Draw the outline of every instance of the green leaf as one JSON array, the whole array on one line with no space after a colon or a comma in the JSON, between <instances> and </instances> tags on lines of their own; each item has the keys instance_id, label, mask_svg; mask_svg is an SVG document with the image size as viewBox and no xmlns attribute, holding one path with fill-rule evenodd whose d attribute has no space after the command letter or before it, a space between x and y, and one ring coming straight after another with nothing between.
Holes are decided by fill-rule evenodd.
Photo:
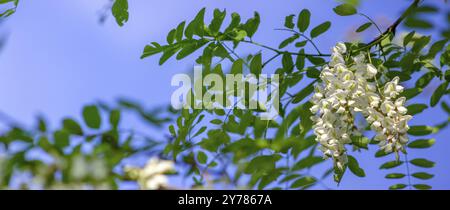
<instances>
[{"instance_id":1,"label":"green leaf","mask_svg":"<svg viewBox=\"0 0 450 210\"><path fill-rule=\"evenodd\" d=\"M356 31L357 32L359 33L364 31L370 27L371 25L372 27L372 23L370 22L366 22L368 23L365 23L357 28Z\"/></svg>"},{"instance_id":2,"label":"green leaf","mask_svg":"<svg viewBox=\"0 0 450 210\"><path fill-rule=\"evenodd\" d=\"M408 134L415 136L422 136L431 134L436 132L440 129L434 127L428 126L410 126L410 129L408 130Z\"/></svg>"},{"instance_id":3,"label":"green leaf","mask_svg":"<svg viewBox=\"0 0 450 210\"><path fill-rule=\"evenodd\" d=\"M306 73L307 77L314 79L318 79L320 76L320 71L315 68L307 68L307 69Z\"/></svg>"},{"instance_id":4,"label":"green leaf","mask_svg":"<svg viewBox=\"0 0 450 210\"><path fill-rule=\"evenodd\" d=\"M214 12L214 17L209 26L209 28L212 34L215 35L219 32L221 26L226 15L226 10L220 11L219 9L215 9Z\"/></svg>"},{"instance_id":5,"label":"green leaf","mask_svg":"<svg viewBox=\"0 0 450 210\"><path fill-rule=\"evenodd\" d=\"M201 127L192 137L193 138L201 134L205 131L206 131L207 127L205 126Z\"/></svg>"},{"instance_id":6,"label":"green leaf","mask_svg":"<svg viewBox=\"0 0 450 210\"><path fill-rule=\"evenodd\" d=\"M413 28L429 29L433 27L433 24L425 20L412 17L406 19L404 25L408 27Z\"/></svg>"},{"instance_id":7,"label":"green leaf","mask_svg":"<svg viewBox=\"0 0 450 210\"><path fill-rule=\"evenodd\" d=\"M431 186L424 184L417 184L413 185L413 187L419 190L428 190L432 188Z\"/></svg>"},{"instance_id":8,"label":"green leaf","mask_svg":"<svg viewBox=\"0 0 450 210\"><path fill-rule=\"evenodd\" d=\"M294 27L293 18L296 16L294 15L288 15L290 16L286 16L285 19L284 25L286 28L293 29Z\"/></svg>"},{"instance_id":9,"label":"green leaf","mask_svg":"<svg viewBox=\"0 0 450 210\"><path fill-rule=\"evenodd\" d=\"M356 159L352 156L349 155L348 158L348 167L352 173L359 177L365 177L365 173L363 169L359 166L359 164Z\"/></svg>"},{"instance_id":10,"label":"green leaf","mask_svg":"<svg viewBox=\"0 0 450 210\"><path fill-rule=\"evenodd\" d=\"M357 12L356 8L353 5L349 4L342 4L338 6L334 8L333 7L333 11L337 14L341 16L347 16L356 14Z\"/></svg>"},{"instance_id":11,"label":"green leaf","mask_svg":"<svg viewBox=\"0 0 450 210\"><path fill-rule=\"evenodd\" d=\"M159 65L162 65L163 64L179 50L179 48L177 47L172 47L164 51L162 56L161 57L159 61Z\"/></svg>"},{"instance_id":12,"label":"green leaf","mask_svg":"<svg viewBox=\"0 0 450 210\"><path fill-rule=\"evenodd\" d=\"M292 43L294 41L299 38L299 35L297 34L294 35L286 39L280 43L279 48L280 49L281 49Z\"/></svg>"},{"instance_id":13,"label":"green leaf","mask_svg":"<svg viewBox=\"0 0 450 210\"><path fill-rule=\"evenodd\" d=\"M432 59L440 52L448 41L449 40L444 39L444 40L437 41L430 47L427 55L426 56L427 58Z\"/></svg>"},{"instance_id":14,"label":"green leaf","mask_svg":"<svg viewBox=\"0 0 450 210\"><path fill-rule=\"evenodd\" d=\"M415 35L415 31L412 31L408 33L403 39L403 46L406 47L410 42L414 36Z\"/></svg>"},{"instance_id":15,"label":"green leaf","mask_svg":"<svg viewBox=\"0 0 450 210\"><path fill-rule=\"evenodd\" d=\"M296 94L295 95L293 101L292 99L292 103L298 103L300 102L314 91L314 82L312 82L309 84L304 88Z\"/></svg>"},{"instance_id":16,"label":"green leaf","mask_svg":"<svg viewBox=\"0 0 450 210\"><path fill-rule=\"evenodd\" d=\"M403 161L397 161L393 160L395 161L390 161L385 163L380 166L380 169L388 169L393 168L399 166L403 164Z\"/></svg>"},{"instance_id":17,"label":"green leaf","mask_svg":"<svg viewBox=\"0 0 450 210\"><path fill-rule=\"evenodd\" d=\"M291 188L304 188L312 185L317 181L316 178L309 176L305 176L307 177L302 177L293 182L293 185L292 183Z\"/></svg>"},{"instance_id":18,"label":"green leaf","mask_svg":"<svg viewBox=\"0 0 450 210\"><path fill-rule=\"evenodd\" d=\"M399 173L390 173L392 174L387 174L385 177L385 178L390 179L400 179L406 176L405 174Z\"/></svg>"},{"instance_id":19,"label":"green leaf","mask_svg":"<svg viewBox=\"0 0 450 210\"><path fill-rule=\"evenodd\" d=\"M243 72L243 63L244 63L242 59L237 59L233 64L231 69L231 73L234 74L242 74Z\"/></svg>"},{"instance_id":20,"label":"green leaf","mask_svg":"<svg viewBox=\"0 0 450 210\"><path fill-rule=\"evenodd\" d=\"M281 157L280 155L262 155L254 158L250 161L246 168L244 172L248 174L252 174L262 172L267 172L272 170L275 169L276 163Z\"/></svg>"},{"instance_id":21,"label":"green leaf","mask_svg":"<svg viewBox=\"0 0 450 210\"><path fill-rule=\"evenodd\" d=\"M213 124L219 125L223 123L222 120L218 119L214 119L209 122Z\"/></svg>"},{"instance_id":22,"label":"green leaf","mask_svg":"<svg viewBox=\"0 0 450 210\"><path fill-rule=\"evenodd\" d=\"M215 129L213 130L208 130L207 135L208 138L204 138L199 144L202 148L212 152L216 152L219 147L220 146L230 141L230 137L226 132L221 129Z\"/></svg>"},{"instance_id":23,"label":"green leaf","mask_svg":"<svg viewBox=\"0 0 450 210\"><path fill-rule=\"evenodd\" d=\"M194 34L201 36L203 36L204 26L204 20L205 8L202 8L197 14L195 18L188 24L184 32L186 38L191 40Z\"/></svg>"},{"instance_id":24,"label":"green leaf","mask_svg":"<svg viewBox=\"0 0 450 210\"><path fill-rule=\"evenodd\" d=\"M305 47L308 42L308 40L302 40L304 41L297 42L295 45L295 47L300 48ZM305 54L303 53L299 53L300 55L297 56L303 56L301 54Z\"/></svg>"},{"instance_id":25,"label":"green leaf","mask_svg":"<svg viewBox=\"0 0 450 210\"><path fill-rule=\"evenodd\" d=\"M378 150L375 155L375 157L379 158L377 157L383 157L391 153L387 153L383 150Z\"/></svg>"},{"instance_id":26,"label":"green leaf","mask_svg":"<svg viewBox=\"0 0 450 210\"><path fill-rule=\"evenodd\" d=\"M392 190L397 190L406 188L407 185L403 184L397 184L390 186L389 189Z\"/></svg>"},{"instance_id":27,"label":"green leaf","mask_svg":"<svg viewBox=\"0 0 450 210\"><path fill-rule=\"evenodd\" d=\"M448 104L444 101L442 101L441 104L441 108L450 115L450 108Z\"/></svg>"},{"instance_id":28,"label":"green leaf","mask_svg":"<svg viewBox=\"0 0 450 210\"><path fill-rule=\"evenodd\" d=\"M258 187L258 190L262 190L262 189L274 181L278 179L278 177L282 174L281 169L275 169L269 173L261 178L261 182L260 180Z\"/></svg>"},{"instance_id":29,"label":"green leaf","mask_svg":"<svg viewBox=\"0 0 450 210\"><path fill-rule=\"evenodd\" d=\"M256 11L254 14L254 17L249 19L244 25L245 31L246 29L247 34L250 38L254 35L258 28L260 23L260 17L258 13Z\"/></svg>"},{"instance_id":30,"label":"green leaf","mask_svg":"<svg viewBox=\"0 0 450 210\"><path fill-rule=\"evenodd\" d=\"M292 55L288 53L284 53L282 57L282 66L284 70L288 72L292 72L294 67L293 58L292 60Z\"/></svg>"},{"instance_id":31,"label":"green leaf","mask_svg":"<svg viewBox=\"0 0 450 210\"><path fill-rule=\"evenodd\" d=\"M262 61L261 54L259 53L253 57L250 64L250 72L256 75L257 75L261 74L262 68Z\"/></svg>"},{"instance_id":32,"label":"green leaf","mask_svg":"<svg viewBox=\"0 0 450 210\"><path fill-rule=\"evenodd\" d=\"M434 177L434 175L424 172L418 172L413 174L412 175L412 176L419 179L426 180L430 179Z\"/></svg>"},{"instance_id":33,"label":"green leaf","mask_svg":"<svg viewBox=\"0 0 450 210\"><path fill-rule=\"evenodd\" d=\"M406 99L410 99L420 94L423 90L424 89L420 88L415 87L417 88L412 88L404 90L400 95L406 97Z\"/></svg>"},{"instance_id":34,"label":"green leaf","mask_svg":"<svg viewBox=\"0 0 450 210\"><path fill-rule=\"evenodd\" d=\"M235 41L241 41L247 36L247 32L243 30L239 30L239 32L238 30L233 38Z\"/></svg>"},{"instance_id":35,"label":"green leaf","mask_svg":"<svg viewBox=\"0 0 450 210\"><path fill-rule=\"evenodd\" d=\"M63 130L58 130L53 133L55 146L57 146L59 148L63 148L69 145L70 144L69 139L69 133L67 131Z\"/></svg>"},{"instance_id":36,"label":"green leaf","mask_svg":"<svg viewBox=\"0 0 450 210\"><path fill-rule=\"evenodd\" d=\"M123 26L124 23L128 21L129 16L128 11L128 1L126 0L115 0L113 5L112 8L112 13L115 18L117 23L119 26Z\"/></svg>"},{"instance_id":37,"label":"green leaf","mask_svg":"<svg viewBox=\"0 0 450 210\"><path fill-rule=\"evenodd\" d=\"M208 42L203 40L198 40L183 46L179 53L177 54L176 59L179 60L180 60L191 54L203 46Z\"/></svg>"},{"instance_id":38,"label":"green leaf","mask_svg":"<svg viewBox=\"0 0 450 210\"><path fill-rule=\"evenodd\" d=\"M391 79L396 78L394 77L399 77L400 81L400 82L407 81L411 79L411 76L406 73L399 71L390 71L386 73L386 76Z\"/></svg>"},{"instance_id":39,"label":"green leaf","mask_svg":"<svg viewBox=\"0 0 450 210\"><path fill-rule=\"evenodd\" d=\"M163 52L163 48L161 46L157 45L156 46L146 45L144 48L143 52L141 56L141 59L148 57L152 55L157 54Z\"/></svg>"},{"instance_id":40,"label":"green leaf","mask_svg":"<svg viewBox=\"0 0 450 210\"><path fill-rule=\"evenodd\" d=\"M410 163L417 166L427 168L431 168L435 166L435 162L427 160L428 159L421 158L417 158L412 160L411 159Z\"/></svg>"},{"instance_id":41,"label":"green leaf","mask_svg":"<svg viewBox=\"0 0 450 210\"><path fill-rule=\"evenodd\" d=\"M169 130L172 135L172 136L176 136L176 132L174 126L175 125L170 125L169 128Z\"/></svg>"},{"instance_id":42,"label":"green leaf","mask_svg":"<svg viewBox=\"0 0 450 210\"><path fill-rule=\"evenodd\" d=\"M75 120L68 118L67 118L63 120L63 125L64 129L70 133L71 134L79 135L83 135L83 132L80 126Z\"/></svg>"},{"instance_id":43,"label":"green leaf","mask_svg":"<svg viewBox=\"0 0 450 210\"><path fill-rule=\"evenodd\" d=\"M301 176L302 175L296 174L292 174L290 175L286 175L283 179L278 182L280 183L284 183L292 180Z\"/></svg>"},{"instance_id":44,"label":"green leaf","mask_svg":"<svg viewBox=\"0 0 450 210\"><path fill-rule=\"evenodd\" d=\"M445 93L448 86L449 82L447 82L447 81L443 83L436 89L431 97L430 101L430 105L433 107L438 103L441 98Z\"/></svg>"},{"instance_id":45,"label":"green leaf","mask_svg":"<svg viewBox=\"0 0 450 210\"><path fill-rule=\"evenodd\" d=\"M111 125L113 128L117 128L120 121L121 115L121 114L120 110L116 109L112 110L109 117L109 121Z\"/></svg>"},{"instance_id":46,"label":"green leaf","mask_svg":"<svg viewBox=\"0 0 450 210\"><path fill-rule=\"evenodd\" d=\"M41 132L46 132L47 130L47 126L45 120L42 116L39 116L38 119L38 130Z\"/></svg>"},{"instance_id":47,"label":"green leaf","mask_svg":"<svg viewBox=\"0 0 450 210\"><path fill-rule=\"evenodd\" d=\"M301 71L301 69L302 71L305 65L305 56L301 55L297 55L296 61L295 64L297 69ZM299 54L303 54L305 53L304 49L300 49Z\"/></svg>"},{"instance_id":48,"label":"green leaf","mask_svg":"<svg viewBox=\"0 0 450 210\"><path fill-rule=\"evenodd\" d=\"M297 170L301 170L305 168L309 168L315 165L324 161L323 157L317 156L308 156L302 159L293 166L292 170L296 171Z\"/></svg>"},{"instance_id":49,"label":"green leaf","mask_svg":"<svg viewBox=\"0 0 450 210\"><path fill-rule=\"evenodd\" d=\"M3 18L9 17L11 15L15 13L16 9L17 8L10 8L12 9L8 9L1 13L0 12L0 17Z\"/></svg>"},{"instance_id":50,"label":"green leaf","mask_svg":"<svg viewBox=\"0 0 450 210\"><path fill-rule=\"evenodd\" d=\"M327 21L317 26L311 30L310 34L311 38L314 38L320 35L325 32L330 28L331 24L331 22Z\"/></svg>"},{"instance_id":51,"label":"green leaf","mask_svg":"<svg viewBox=\"0 0 450 210\"><path fill-rule=\"evenodd\" d=\"M83 109L82 113L84 121L89 128L98 129L100 128L101 124L101 118L99 110L96 105L92 105L88 106L85 106Z\"/></svg>"},{"instance_id":52,"label":"green leaf","mask_svg":"<svg viewBox=\"0 0 450 210\"><path fill-rule=\"evenodd\" d=\"M185 23L185 21L182 22L177 26L176 31L175 38L177 42L178 42L182 41L184 29Z\"/></svg>"},{"instance_id":53,"label":"green leaf","mask_svg":"<svg viewBox=\"0 0 450 210\"><path fill-rule=\"evenodd\" d=\"M413 47L412 46L411 51L417 53L421 52L423 48L425 48L430 41L431 40L431 36L423 36L415 40Z\"/></svg>"},{"instance_id":54,"label":"green leaf","mask_svg":"<svg viewBox=\"0 0 450 210\"><path fill-rule=\"evenodd\" d=\"M294 144L292 148L292 154L293 154L295 158L303 151L308 148L314 145L315 145L315 136L308 136L307 138L299 139L301 140L294 141Z\"/></svg>"},{"instance_id":55,"label":"green leaf","mask_svg":"<svg viewBox=\"0 0 450 210\"><path fill-rule=\"evenodd\" d=\"M303 9L300 13L298 18L297 25L298 28L300 32L302 32L306 31L310 23L310 18L311 14L309 10L305 9Z\"/></svg>"},{"instance_id":56,"label":"green leaf","mask_svg":"<svg viewBox=\"0 0 450 210\"><path fill-rule=\"evenodd\" d=\"M200 151L199 151L197 155L197 159L199 163L204 164L206 164L207 160L208 159L206 154L204 152Z\"/></svg>"},{"instance_id":57,"label":"green leaf","mask_svg":"<svg viewBox=\"0 0 450 210\"><path fill-rule=\"evenodd\" d=\"M168 44L172 44L174 42L176 33L176 29L172 29L168 34L166 39Z\"/></svg>"},{"instance_id":58,"label":"green leaf","mask_svg":"<svg viewBox=\"0 0 450 210\"><path fill-rule=\"evenodd\" d=\"M4 4L12 2L14 2L17 7L18 0L0 0L0 4Z\"/></svg>"},{"instance_id":59,"label":"green leaf","mask_svg":"<svg viewBox=\"0 0 450 210\"><path fill-rule=\"evenodd\" d=\"M408 106L407 105L408 114L411 115L415 115L420 113L424 111L423 110L427 109L429 107L425 104L413 104Z\"/></svg>"},{"instance_id":60,"label":"green leaf","mask_svg":"<svg viewBox=\"0 0 450 210\"><path fill-rule=\"evenodd\" d=\"M227 33L234 30L240 23L241 19L239 14L234 12L231 15L232 19L231 22L225 30L224 32Z\"/></svg>"},{"instance_id":61,"label":"green leaf","mask_svg":"<svg viewBox=\"0 0 450 210\"><path fill-rule=\"evenodd\" d=\"M418 139L420 140L416 140L408 144L408 147L411 148L428 148L432 146L435 142L435 139Z\"/></svg>"}]
</instances>

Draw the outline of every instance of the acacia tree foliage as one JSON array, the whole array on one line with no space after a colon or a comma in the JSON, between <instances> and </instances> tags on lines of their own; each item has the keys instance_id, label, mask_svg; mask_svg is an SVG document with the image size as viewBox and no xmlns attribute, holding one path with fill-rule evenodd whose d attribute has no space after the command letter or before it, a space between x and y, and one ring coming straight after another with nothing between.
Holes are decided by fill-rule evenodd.
<instances>
[{"instance_id":1,"label":"acacia tree foliage","mask_svg":"<svg viewBox=\"0 0 450 210\"><path fill-rule=\"evenodd\" d=\"M239 187L262 189L305 189L320 183L334 172L334 179L338 184L348 172L337 170L318 153L315 137L311 131L312 126L309 97L314 90L314 85L320 81L321 67L329 61L330 54L324 53L317 47L320 37L333 26L330 20L317 25L309 24L314 15L306 9L287 16L278 30L290 35L276 47L265 45L253 39L260 23L260 14L255 12L252 18L244 20L237 12L227 16L226 10L214 9L210 21L206 23L207 9L203 7L192 20L182 22L169 31L165 43L152 42L144 48L141 58L160 55L159 65L163 65L169 59L188 59L193 52L201 53L195 62L203 66L203 73L230 74L249 73L258 74L275 72L280 75L280 118L273 120L261 120L258 115L264 108L256 110L234 109L184 109L178 112L168 109L165 116L160 116L161 109L147 110L137 103L120 99L117 104L110 105L99 103L84 107L81 112L82 124L73 118L63 119L60 128L50 131L42 118L38 118L38 127L30 129L13 122L7 122L10 128L1 134L0 142L7 154L1 158L0 186L7 187L15 173L26 173L39 180L44 188L81 186L115 188L118 183L128 178L121 169L121 162L126 158L142 153L148 153L174 160L186 177L191 177L197 187L210 183L218 183ZM447 26L450 21L450 14L418 0L414 0L392 24L384 30L368 16L350 4L342 4L334 8L334 12L343 18L360 17L364 21L355 31L359 33L373 27L380 33L369 43L356 42L346 43L349 56L365 53L369 55L372 63L379 71L376 77L380 86L398 75L403 84L413 84L401 94L411 102L432 82L439 82L428 103L408 103L408 114L420 117L420 113L429 108L441 108L450 115L450 109L442 97L448 94L450 46L448 28L441 29L427 21L427 16L447 14ZM405 154L398 158L391 154L375 150L375 140L366 137L352 138L351 148L355 153L367 150L374 151L375 157L392 156L392 160L381 165L379 169L386 170L403 165L408 169L403 173L388 173L386 179L399 179L399 183L388 188L393 189L402 189L407 187L419 189L431 189L424 181L433 177L426 169L436 164L425 157L411 160L407 159L407 152L431 147L436 141L426 137L447 128L448 118L441 123L424 125L411 125L408 134L412 137ZM153 126L168 127L169 138L162 140L154 140L147 135L133 130L122 130L119 124L123 111L130 111L137 114L147 123ZM126 23L129 17L127 0L115 0L110 8L119 26ZM365 177L364 166L360 166L356 157L349 156L347 170L359 177ZM26 154L38 148L51 156L51 161L29 159ZM330 168L319 175L310 173L310 169L321 163L329 164ZM262 49L248 55L240 55L239 50L247 45L253 45ZM401 24L411 29L399 44L397 30ZM74 170L82 162L83 167L100 169L81 174ZM18 151L10 151L10 145L20 142L27 146ZM415 29L428 32L434 36L416 33ZM369 126L364 127L363 132L370 138ZM87 144L93 147L90 151L82 150ZM143 145L133 145L134 141L143 141ZM250 97L243 99L245 104L249 103ZM316 52L309 52L309 45Z\"/></svg>"}]
</instances>

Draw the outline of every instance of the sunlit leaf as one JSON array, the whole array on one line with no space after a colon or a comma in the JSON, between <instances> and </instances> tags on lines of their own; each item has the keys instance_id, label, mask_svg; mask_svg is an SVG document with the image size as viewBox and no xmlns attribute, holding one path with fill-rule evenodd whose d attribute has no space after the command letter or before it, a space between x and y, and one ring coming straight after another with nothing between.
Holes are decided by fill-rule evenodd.
<instances>
[{"instance_id":1,"label":"sunlit leaf","mask_svg":"<svg viewBox=\"0 0 450 210\"><path fill-rule=\"evenodd\" d=\"M128 21L129 16L128 11L128 1L126 0L115 0L113 5L112 8L112 13L115 18L117 23L119 26L123 26L124 23Z\"/></svg>"}]
</instances>

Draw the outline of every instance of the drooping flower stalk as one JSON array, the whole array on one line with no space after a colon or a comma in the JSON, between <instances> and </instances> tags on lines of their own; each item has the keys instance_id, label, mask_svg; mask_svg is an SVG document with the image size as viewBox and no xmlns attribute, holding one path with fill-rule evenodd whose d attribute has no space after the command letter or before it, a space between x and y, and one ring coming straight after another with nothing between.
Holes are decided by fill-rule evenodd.
<instances>
[{"instance_id":1,"label":"drooping flower stalk","mask_svg":"<svg viewBox=\"0 0 450 210\"><path fill-rule=\"evenodd\" d=\"M397 96L403 91L403 87L399 83L399 78L395 77L392 81L386 83L382 91L378 86L375 75L379 72L374 65L365 62L365 56L361 54L352 58L353 62L348 67L343 56L347 52L345 44L339 43L332 49L331 62L323 67L320 77L321 81L315 87L315 93L311 100L313 104L311 111L314 115L312 119L314 123L313 129L316 136L316 140L320 145L319 149L323 152L325 158L332 158L336 167L342 171L347 163L347 154L345 145L352 143L351 136L362 136L354 124L356 113L362 113L372 130L376 132L375 140L379 142L379 147L388 153L402 151L404 146L408 141L408 137L406 133L409 128L407 123L412 117L406 114L407 110L404 106L406 98Z\"/></svg>"}]
</instances>

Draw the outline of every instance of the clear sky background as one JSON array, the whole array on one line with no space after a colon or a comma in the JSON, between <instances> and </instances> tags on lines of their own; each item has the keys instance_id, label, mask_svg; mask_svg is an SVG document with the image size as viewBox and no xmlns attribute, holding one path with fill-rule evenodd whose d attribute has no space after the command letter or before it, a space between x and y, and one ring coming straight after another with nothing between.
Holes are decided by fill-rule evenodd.
<instances>
[{"instance_id":1,"label":"clear sky background","mask_svg":"<svg viewBox=\"0 0 450 210\"><path fill-rule=\"evenodd\" d=\"M171 93L175 88L170 85L171 77L177 73L185 72L192 68L197 53L181 61L171 59L163 66L158 66L159 55L142 60L139 58L144 46L151 41L165 42L165 38L168 32L184 20L191 20L202 7L206 7L208 20L214 8L226 8L228 13L237 12L245 19L251 17L255 10L261 14L261 25L253 40L275 47L290 34L272 29L282 27L285 15L296 14L303 8L308 8L312 13L312 27L330 19L332 23L332 28L317 40L318 45L322 52L327 52L336 42L349 40L352 31L367 20L360 17L341 17L334 14L331 9L339 3L331 0L298 1L290 0L281 1L239 0L170 0L164 1L130 0L130 20L122 27L118 27L111 15L104 24L99 24L99 16L108 0L75 0L71 1L51 0L30 1L21 0L18 10L0 27L0 35L8 35L8 40L0 55L0 110L28 125L32 125L37 114L42 113L48 118L52 126L58 126L61 118L68 116L80 116L81 107L96 100L113 101L119 97L125 97L139 100L149 107L169 103ZM373 149L369 152L355 155L366 172L367 178L358 178L347 172L343 182L337 189L385 189L390 185L399 182L384 179L385 174L393 172L406 173L405 165L389 171L380 171L377 167L394 156L377 159L372 155L377 151ZM435 174L435 178L425 182L430 184L436 189L450 189L449 129L432 136L438 140L431 149L419 150L409 150L409 158L424 157L437 162L436 168L425 170ZM410 3L404 0L379 0L377 1L363 1L359 10L370 16L382 26L390 25ZM446 120L447 116L443 111L436 109L426 111L413 120L411 124L437 123ZM426 96L416 100L426 103L438 83L433 83L425 90ZM126 127L135 127L145 129L136 120L126 119ZM370 30L361 38L366 41L376 36L376 31ZM240 53L244 54L258 51L258 48L241 48ZM433 19L435 24L446 24L444 16ZM162 131L146 130L149 134L160 136ZM331 178L324 183L333 188L337 188ZM443 1L434 0L440 7L449 8ZM177 185L186 186L181 179L173 179ZM328 167L331 163L327 161L318 170ZM420 168L411 167L414 173Z\"/></svg>"}]
</instances>

